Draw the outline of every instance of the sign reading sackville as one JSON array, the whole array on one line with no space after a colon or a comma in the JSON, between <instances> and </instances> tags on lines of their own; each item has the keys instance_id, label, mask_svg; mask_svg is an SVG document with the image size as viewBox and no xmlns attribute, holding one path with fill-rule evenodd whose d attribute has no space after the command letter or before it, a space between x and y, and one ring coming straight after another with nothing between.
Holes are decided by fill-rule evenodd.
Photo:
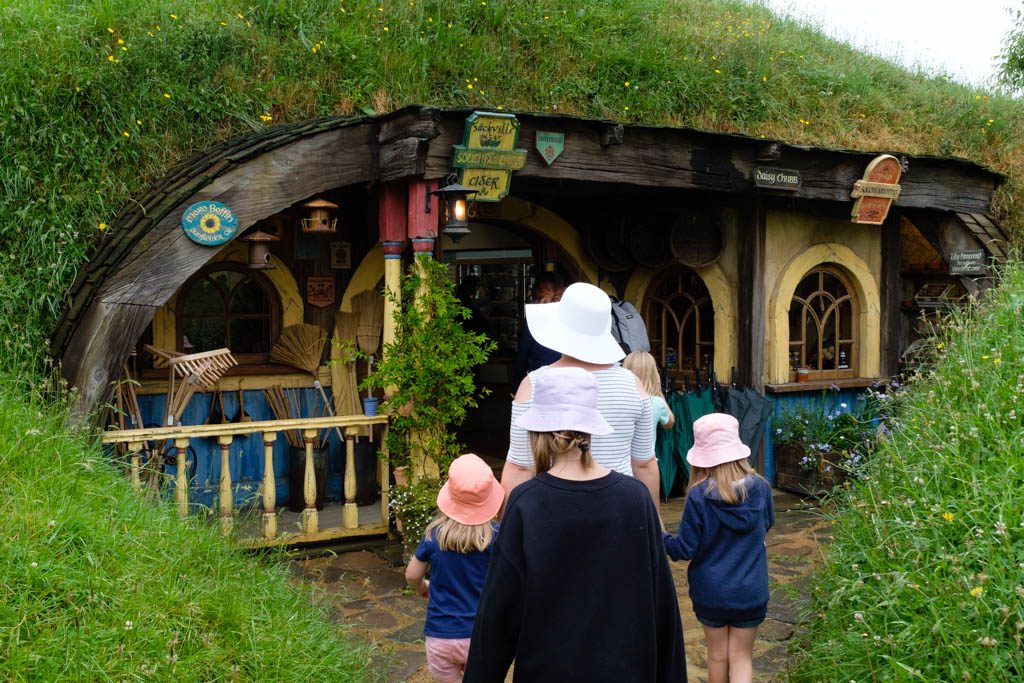
<instances>
[{"instance_id":1,"label":"sign reading sackville","mask_svg":"<svg viewBox=\"0 0 1024 683\"><path fill-rule=\"evenodd\" d=\"M182 227L186 235L196 243L206 246L219 246L229 241L238 232L238 220L234 213L227 206L215 201L205 201L193 204L182 214Z\"/></svg>"},{"instance_id":2,"label":"sign reading sackville","mask_svg":"<svg viewBox=\"0 0 1024 683\"><path fill-rule=\"evenodd\" d=\"M802 181L799 171L785 169L764 167L755 167L753 178L756 187L770 189L796 191L800 189Z\"/></svg>"},{"instance_id":3,"label":"sign reading sackville","mask_svg":"<svg viewBox=\"0 0 1024 683\"><path fill-rule=\"evenodd\" d=\"M489 112L475 112L467 118L462 145L453 145L452 166L458 169L459 183L478 191L472 198L477 202L498 202L508 194L512 171L522 169L526 161L526 149L516 149L519 133L519 123L514 115Z\"/></svg>"},{"instance_id":4,"label":"sign reading sackville","mask_svg":"<svg viewBox=\"0 0 1024 683\"><path fill-rule=\"evenodd\" d=\"M898 159L890 155L882 155L877 157L868 165L862 180L856 181L850 196L856 199L852 212L852 222L857 223L881 225L884 221L891 205L899 196L901 188L898 184L902 170Z\"/></svg>"}]
</instances>

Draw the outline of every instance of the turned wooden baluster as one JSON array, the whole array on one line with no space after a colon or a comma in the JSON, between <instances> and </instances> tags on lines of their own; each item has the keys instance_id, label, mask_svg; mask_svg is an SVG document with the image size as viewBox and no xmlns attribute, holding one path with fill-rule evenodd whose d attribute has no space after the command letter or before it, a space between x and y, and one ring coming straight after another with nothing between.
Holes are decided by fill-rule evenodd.
<instances>
[{"instance_id":1,"label":"turned wooden baluster","mask_svg":"<svg viewBox=\"0 0 1024 683\"><path fill-rule=\"evenodd\" d=\"M345 432L346 466L344 480L344 487L345 503L343 511L343 527L349 529L358 529L358 508L356 502L356 494L357 488L355 466L355 441L359 431L359 427L346 427Z\"/></svg>"},{"instance_id":2,"label":"turned wooden baluster","mask_svg":"<svg viewBox=\"0 0 1024 683\"><path fill-rule=\"evenodd\" d=\"M273 452L277 432L263 432L264 454L263 501L263 535L266 539L273 540L277 534L277 519L275 507L276 503L276 485L274 473Z\"/></svg>"},{"instance_id":3,"label":"turned wooden baluster","mask_svg":"<svg viewBox=\"0 0 1024 683\"><path fill-rule=\"evenodd\" d=\"M390 477L389 456L386 445L388 432L386 423L385 423L380 441L381 452L379 456L379 477L381 492L381 521L385 528L389 528L389 481Z\"/></svg>"},{"instance_id":4,"label":"turned wooden baluster","mask_svg":"<svg viewBox=\"0 0 1024 683\"><path fill-rule=\"evenodd\" d=\"M141 491L141 477L140 473L141 467L141 458L142 442L129 442L128 447L130 458L130 475L132 487L137 491Z\"/></svg>"},{"instance_id":5,"label":"turned wooden baluster","mask_svg":"<svg viewBox=\"0 0 1024 683\"><path fill-rule=\"evenodd\" d=\"M178 513L181 518L187 517L188 513L188 454L189 438L176 438L174 442L177 457L176 478L176 482L174 496Z\"/></svg>"},{"instance_id":6,"label":"turned wooden baluster","mask_svg":"<svg viewBox=\"0 0 1024 683\"><path fill-rule=\"evenodd\" d=\"M305 508L302 513L301 525L303 533L314 534L318 532L318 512L316 508L316 483L314 467L313 450L314 441L318 434L318 429L303 429L303 436L305 447L305 463L304 494Z\"/></svg>"},{"instance_id":7,"label":"turned wooden baluster","mask_svg":"<svg viewBox=\"0 0 1024 683\"><path fill-rule=\"evenodd\" d=\"M232 515L233 497L230 468L230 447L233 439L233 435L223 435L218 437L218 441L220 448L220 461L221 467L219 483L219 507L221 519L221 529L223 534L229 534L232 528L233 520Z\"/></svg>"}]
</instances>

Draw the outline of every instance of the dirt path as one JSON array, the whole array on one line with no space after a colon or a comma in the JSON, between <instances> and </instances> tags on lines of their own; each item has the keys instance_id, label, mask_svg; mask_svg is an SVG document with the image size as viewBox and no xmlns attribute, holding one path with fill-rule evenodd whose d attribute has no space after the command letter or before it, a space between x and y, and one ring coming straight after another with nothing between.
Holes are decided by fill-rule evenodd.
<instances>
[{"instance_id":1,"label":"dirt path","mask_svg":"<svg viewBox=\"0 0 1024 683\"><path fill-rule=\"evenodd\" d=\"M432 679L426 669L421 636L426 603L418 596L405 594L400 544L392 544L373 551L361 551L292 562L292 570L297 577L321 590L337 621L350 626L352 636L375 642L384 656L381 662L380 679L389 682L429 683ZM767 620L760 630L755 648L755 681L785 680L788 659L787 648L799 628L798 619L807 599L809 575L820 559L819 544L828 539L828 529L813 506L790 494L775 492L776 525L767 538L772 594ZM687 592L686 563L672 563L683 623L690 683L706 681L706 663L702 628L694 617ZM663 517L670 526L676 526L682 510L682 499L676 499L662 506Z\"/></svg>"}]
</instances>

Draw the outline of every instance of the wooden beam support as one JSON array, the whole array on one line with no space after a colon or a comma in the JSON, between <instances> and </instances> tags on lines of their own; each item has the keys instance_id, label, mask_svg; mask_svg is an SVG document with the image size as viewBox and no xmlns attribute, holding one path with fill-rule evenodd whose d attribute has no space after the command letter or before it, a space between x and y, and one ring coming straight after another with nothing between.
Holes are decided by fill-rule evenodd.
<instances>
[{"instance_id":1,"label":"wooden beam support","mask_svg":"<svg viewBox=\"0 0 1024 683\"><path fill-rule=\"evenodd\" d=\"M346 464L344 479L344 488L345 504L343 512L343 526L348 529L358 528L358 509L356 501L357 485L355 466L355 442L359 430L352 428L346 428L344 441Z\"/></svg>"},{"instance_id":2,"label":"wooden beam support","mask_svg":"<svg viewBox=\"0 0 1024 683\"><path fill-rule=\"evenodd\" d=\"M305 507L301 514L301 527L304 534L316 534L318 530L318 511L316 507L316 495L317 491L314 462L313 445L318 433L317 429L307 429L302 431L305 450L304 484L303 489Z\"/></svg>"},{"instance_id":3,"label":"wooden beam support","mask_svg":"<svg viewBox=\"0 0 1024 683\"><path fill-rule=\"evenodd\" d=\"M234 438L230 435L217 437L220 451L220 470L218 499L222 534L229 535L233 526L233 492L230 468L230 446Z\"/></svg>"},{"instance_id":4,"label":"wooden beam support","mask_svg":"<svg viewBox=\"0 0 1024 683\"><path fill-rule=\"evenodd\" d=\"M882 264L880 301L881 307L880 336L881 343L880 356L880 371L882 376L892 376L899 370L899 360L903 345L903 326L904 318L901 308L901 229L899 212L891 211L882 227Z\"/></svg>"},{"instance_id":5,"label":"wooden beam support","mask_svg":"<svg viewBox=\"0 0 1024 683\"><path fill-rule=\"evenodd\" d=\"M741 212L739 229L738 348L738 376L741 383L760 392L764 391L765 363L765 331L767 302L764 283L765 267L766 216L762 202L754 202Z\"/></svg>"},{"instance_id":6,"label":"wooden beam support","mask_svg":"<svg viewBox=\"0 0 1024 683\"><path fill-rule=\"evenodd\" d=\"M278 432L266 430L263 434L264 452L264 470L262 486L263 502L263 510L262 529L263 537L268 540L273 540L277 534L276 495L276 484L274 471L273 452Z\"/></svg>"}]
</instances>

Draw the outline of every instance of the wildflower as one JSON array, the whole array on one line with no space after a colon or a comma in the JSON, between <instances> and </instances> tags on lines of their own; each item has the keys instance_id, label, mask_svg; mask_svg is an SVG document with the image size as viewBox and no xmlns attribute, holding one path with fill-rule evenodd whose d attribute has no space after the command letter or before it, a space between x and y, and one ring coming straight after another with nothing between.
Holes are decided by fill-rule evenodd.
<instances>
[{"instance_id":1,"label":"wildflower","mask_svg":"<svg viewBox=\"0 0 1024 683\"><path fill-rule=\"evenodd\" d=\"M127 131L122 131L122 133L126 138L130 138L131 136L131 134Z\"/></svg>"},{"instance_id":2,"label":"wildflower","mask_svg":"<svg viewBox=\"0 0 1024 683\"><path fill-rule=\"evenodd\" d=\"M56 521L52 519L47 521L49 522L47 523L49 528L54 528L56 525Z\"/></svg>"},{"instance_id":3,"label":"wildflower","mask_svg":"<svg viewBox=\"0 0 1024 683\"><path fill-rule=\"evenodd\" d=\"M113 62L115 59L113 55L108 55L107 58L108 61Z\"/></svg>"},{"instance_id":4,"label":"wildflower","mask_svg":"<svg viewBox=\"0 0 1024 683\"><path fill-rule=\"evenodd\" d=\"M973 597L980 597L984 592L984 588L981 586L976 586L970 590L970 595Z\"/></svg>"},{"instance_id":5,"label":"wildflower","mask_svg":"<svg viewBox=\"0 0 1024 683\"><path fill-rule=\"evenodd\" d=\"M996 640L990 637L986 636L978 639L978 643L984 647L994 647L996 644Z\"/></svg>"},{"instance_id":6,"label":"wildflower","mask_svg":"<svg viewBox=\"0 0 1024 683\"><path fill-rule=\"evenodd\" d=\"M36 568L38 567L38 563L34 561L30 563L30 565L32 568Z\"/></svg>"},{"instance_id":7,"label":"wildflower","mask_svg":"<svg viewBox=\"0 0 1024 683\"><path fill-rule=\"evenodd\" d=\"M271 115L267 114L261 114L260 117L261 121L265 122L269 122L271 121L273 117Z\"/></svg>"},{"instance_id":8,"label":"wildflower","mask_svg":"<svg viewBox=\"0 0 1024 683\"><path fill-rule=\"evenodd\" d=\"M625 81L624 83L624 87L628 87L630 86L630 82L629 81Z\"/></svg>"},{"instance_id":9,"label":"wildflower","mask_svg":"<svg viewBox=\"0 0 1024 683\"><path fill-rule=\"evenodd\" d=\"M117 40L117 44L120 45L124 45L124 40L120 38Z\"/></svg>"},{"instance_id":10,"label":"wildflower","mask_svg":"<svg viewBox=\"0 0 1024 683\"><path fill-rule=\"evenodd\" d=\"M954 517L953 513L947 511L947 512L943 513L942 517L945 521L949 522L953 522Z\"/></svg>"},{"instance_id":11,"label":"wildflower","mask_svg":"<svg viewBox=\"0 0 1024 683\"><path fill-rule=\"evenodd\" d=\"M993 364L996 365L1000 365L1001 363L1001 358L999 357L995 357L997 358L993 359Z\"/></svg>"},{"instance_id":12,"label":"wildflower","mask_svg":"<svg viewBox=\"0 0 1024 683\"><path fill-rule=\"evenodd\" d=\"M1000 520L995 525L995 529L994 533L997 535L1004 535L1006 531L1006 524Z\"/></svg>"},{"instance_id":13,"label":"wildflower","mask_svg":"<svg viewBox=\"0 0 1024 683\"><path fill-rule=\"evenodd\" d=\"M171 13L169 15L171 19L176 21L178 18L179 17L175 14Z\"/></svg>"},{"instance_id":14,"label":"wildflower","mask_svg":"<svg viewBox=\"0 0 1024 683\"><path fill-rule=\"evenodd\" d=\"M169 93L165 92L164 91L163 96L164 98L169 99L171 98L171 95Z\"/></svg>"},{"instance_id":15,"label":"wildflower","mask_svg":"<svg viewBox=\"0 0 1024 683\"><path fill-rule=\"evenodd\" d=\"M124 630L129 631L133 629L133 623L131 620L127 620L124 626Z\"/></svg>"},{"instance_id":16,"label":"wildflower","mask_svg":"<svg viewBox=\"0 0 1024 683\"><path fill-rule=\"evenodd\" d=\"M862 613L858 612L855 612L853 616L854 620L859 622L863 622L864 618Z\"/></svg>"},{"instance_id":17,"label":"wildflower","mask_svg":"<svg viewBox=\"0 0 1024 683\"><path fill-rule=\"evenodd\" d=\"M109 27L107 29L108 33L112 34L115 32L113 28Z\"/></svg>"},{"instance_id":18,"label":"wildflower","mask_svg":"<svg viewBox=\"0 0 1024 683\"><path fill-rule=\"evenodd\" d=\"M625 106L624 109L624 111L629 111L629 106Z\"/></svg>"},{"instance_id":19,"label":"wildflower","mask_svg":"<svg viewBox=\"0 0 1024 683\"><path fill-rule=\"evenodd\" d=\"M383 29L383 31L387 32L389 31L389 27L388 26L384 26Z\"/></svg>"}]
</instances>

